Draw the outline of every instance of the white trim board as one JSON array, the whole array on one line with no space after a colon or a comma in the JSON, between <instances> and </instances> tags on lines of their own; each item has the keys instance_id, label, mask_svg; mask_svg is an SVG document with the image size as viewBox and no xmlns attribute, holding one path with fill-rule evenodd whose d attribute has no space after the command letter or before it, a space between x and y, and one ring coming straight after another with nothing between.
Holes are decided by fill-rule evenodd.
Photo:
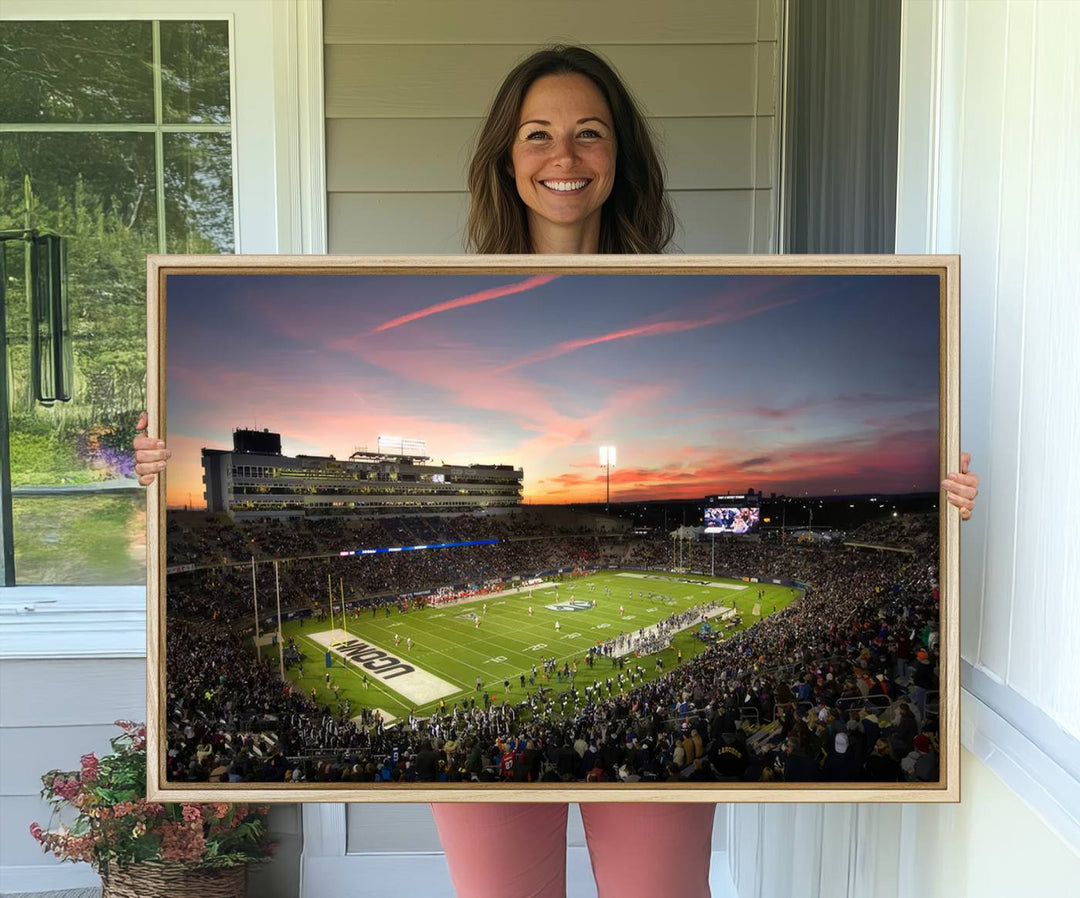
<instances>
[{"instance_id":1,"label":"white trim board","mask_svg":"<svg viewBox=\"0 0 1080 898\"><path fill-rule=\"evenodd\" d=\"M146 658L146 592L144 586L95 586L91 587L28 585L0 589L0 660L64 658Z\"/></svg>"},{"instance_id":2,"label":"white trim board","mask_svg":"<svg viewBox=\"0 0 1080 898\"><path fill-rule=\"evenodd\" d=\"M968 689L971 682L983 689L986 678L964 661L962 665L961 716L961 743L997 775L1019 797L1026 803L1075 851L1080 855L1080 781L1069 768L1076 768L1080 754L1062 739L1077 745L1068 735L1058 729L1059 736L1051 735L1057 726L1037 709L1003 686L998 688L1012 696L1006 701L1002 695L992 693L991 701L999 702L1004 712L1014 716L1021 729ZM1061 759L1067 766L1058 763L1054 756L1064 749ZM1047 748L1033 739L1046 740Z\"/></svg>"}]
</instances>

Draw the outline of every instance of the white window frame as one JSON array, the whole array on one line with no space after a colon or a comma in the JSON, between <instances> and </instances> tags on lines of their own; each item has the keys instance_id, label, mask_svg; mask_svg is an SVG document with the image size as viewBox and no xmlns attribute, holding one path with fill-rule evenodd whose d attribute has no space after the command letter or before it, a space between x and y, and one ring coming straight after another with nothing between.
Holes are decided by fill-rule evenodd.
<instances>
[{"instance_id":1,"label":"white window frame","mask_svg":"<svg viewBox=\"0 0 1080 898\"><path fill-rule=\"evenodd\" d=\"M234 216L237 253L326 253L326 210L323 87L323 33L321 0L50 0L5 0L0 6L0 21L224 19L229 22L234 170ZM83 587L45 584L0 588L0 659L76 657L146 657L146 586Z\"/></svg>"}]
</instances>

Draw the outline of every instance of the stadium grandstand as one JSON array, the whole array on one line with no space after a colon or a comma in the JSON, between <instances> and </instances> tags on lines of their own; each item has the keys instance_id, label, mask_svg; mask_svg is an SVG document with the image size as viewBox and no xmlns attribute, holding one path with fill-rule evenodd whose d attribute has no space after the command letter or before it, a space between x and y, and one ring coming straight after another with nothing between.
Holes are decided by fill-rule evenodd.
<instances>
[{"instance_id":1,"label":"stadium grandstand","mask_svg":"<svg viewBox=\"0 0 1080 898\"><path fill-rule=\"evenodd\" d=\"M905 515L853 528L844 539L807 543L768 533L759 538L691 542L675 574L669 533L601 528L594 516L573 517L564 509L523 508L513 515L384 514L379 517L248 521L194 512L169 512L167 535L167 775L170 781L341 783L774 781L878 782L938 780L938 627L937 514Z\"/></svg>"},{"instance_id":2,"label":"stadium grandstand","mask_svg":"<svg viewBox=\"0 0 1080 898\"><path fill-rule=\"evenodd\" d=\"M520 505L523 471L506 464L433 464L425 454L423 441L380 437L377 450L358 449L346 461L329 457L300 455L293 457L282 455L280 434L239 428L233 432L233 450L202 448L201 460L207 507L211 513L223 513L235 520L283 519L399 515L457 514L481 509L493 512L511 510Z\"/></svg>"}]
</instances>

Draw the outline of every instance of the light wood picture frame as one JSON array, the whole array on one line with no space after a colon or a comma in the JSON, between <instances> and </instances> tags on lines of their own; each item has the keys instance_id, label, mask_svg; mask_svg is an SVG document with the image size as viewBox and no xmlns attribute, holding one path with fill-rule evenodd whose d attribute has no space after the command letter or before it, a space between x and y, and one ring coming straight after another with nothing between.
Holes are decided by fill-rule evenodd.
<instances>
[{"instance_id":1,"label":"light wood picture frame","mask_svg":"<svg viewBox=\"0 0 1080 898\"><path fill-rule=\"evenodd\" d=\"M148 261L148 433L165 438L173 457L147 494L148 798L171 801L325 802L356 801L959 801L959 516L937 485L959 462L959 258L955 256L149 256ZM753 779L734 778L733 744ZM894 782L867 779L869 771L901 771ZM577 780L594 758L604 778ZM468 740L482 744L478 771ZM574 756L549 748L570 741Z\"/></svg>"}]
</instances>

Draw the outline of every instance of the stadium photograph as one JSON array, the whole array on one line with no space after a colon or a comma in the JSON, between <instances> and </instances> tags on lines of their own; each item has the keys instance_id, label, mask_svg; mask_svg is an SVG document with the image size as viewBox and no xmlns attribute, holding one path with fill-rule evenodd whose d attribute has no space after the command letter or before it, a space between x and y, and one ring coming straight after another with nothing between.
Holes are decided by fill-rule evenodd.
<instances>
[{"instance_id":1,"label":"stadium photograph","mask_svg":"<svg viewBox=\"0 0 1080 898\"><path fill-rule=\"evenodd\" d=\"M942 784L942 599L939 578L940 279L928 273L571 274L485 273L216 274L169 274L162 347L170 461L165 482L160 758L168 786L261 786L353 790L590 788L729 786L915 788Z\"/></svg>"}]
</instances>

